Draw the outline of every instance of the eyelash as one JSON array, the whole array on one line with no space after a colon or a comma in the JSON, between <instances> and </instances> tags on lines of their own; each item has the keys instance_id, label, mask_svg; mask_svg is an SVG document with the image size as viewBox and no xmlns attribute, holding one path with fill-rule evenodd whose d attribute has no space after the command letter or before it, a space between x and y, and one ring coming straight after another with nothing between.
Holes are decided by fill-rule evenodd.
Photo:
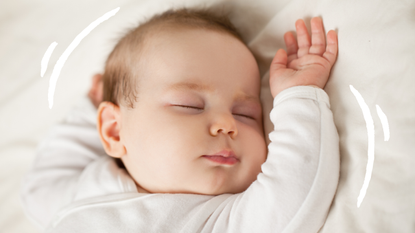
<instances>
[{"instance_id":1,"label":"eyelash","mask_svg":"<svg viewBox=\"0 0 415 233\"><path fill-rule=\"evenodd\" d=\"M179 105L174 105L177 106L187 108L193 109L202 110L202 108L199 108L191 106ZM238 114L234 114L236 115L244 117L250 119L255 120L255 119L249 116Z\"/></svg>"}]
</instances>

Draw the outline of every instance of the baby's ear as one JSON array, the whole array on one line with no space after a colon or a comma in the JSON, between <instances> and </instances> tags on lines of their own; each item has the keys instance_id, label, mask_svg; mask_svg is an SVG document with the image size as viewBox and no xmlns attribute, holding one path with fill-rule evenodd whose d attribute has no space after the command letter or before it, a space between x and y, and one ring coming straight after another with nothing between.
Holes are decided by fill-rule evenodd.
<instances>
[{"instance_id":1,"label":"baby's ear","mask_svg":"<svg viewBox=\"0 0 415 233\"><path fill-rule=\"evenodd\" d=\"M120 128L121 122L120 108L116 105L110 102L102 102L99 106L98 110L97 123L97 127L101 141L107 154L115 158L120 158L126 154L126 150L120 139Z\"/></svg>"}]
</instances>

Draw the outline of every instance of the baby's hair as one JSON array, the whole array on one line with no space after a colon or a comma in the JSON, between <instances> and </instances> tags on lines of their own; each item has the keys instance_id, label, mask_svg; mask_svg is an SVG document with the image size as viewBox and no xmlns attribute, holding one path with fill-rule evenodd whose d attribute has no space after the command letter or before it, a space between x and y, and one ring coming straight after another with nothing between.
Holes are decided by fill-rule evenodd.
<instances>
[{"instance_id":1,"label":"baby's hair","mask_svg":"<svg viewBox=\"0 0 415 233\"><path fill-rule=\"evenodd\" d=\"M182 9L169 10L161 14L156 15L137 27L131 30L118 42L106 61L105 71L103 75L104 91L103 100L111 102L117 105L121 104L133 108L137 98L138 81L139 77L137 69L133 69L138 65L142 50L152 36L157 36L157 32L169 30L172 31L185 28L190 29L199 29L212 30L218 32L225 33L234 37L244 43L243 39L235 27L230 21L227 15L215 13L209 9L194 9L180 8Z\"/></svg>"}]
</instances>

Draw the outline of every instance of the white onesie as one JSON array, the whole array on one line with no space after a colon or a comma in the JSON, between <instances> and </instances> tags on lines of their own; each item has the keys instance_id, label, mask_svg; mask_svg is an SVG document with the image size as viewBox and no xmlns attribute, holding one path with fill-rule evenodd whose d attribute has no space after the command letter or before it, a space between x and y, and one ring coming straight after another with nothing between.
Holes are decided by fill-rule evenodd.
<instances>
[{"instance_id":1,"label":"white onesie","mask_svg":"<svg viewBox=\"0 0 415 233\"><path fill-rule=\"evenodd\" d=\"M55 127L47 139L40 144L32 169L23 180L21 198L27 215L47 232L163 232L204 232L208 233L241 232L293 232L297 233L318 232L324 223L337 188L339 173L339 139L330 108L328 96L323 89L305 86L300 86L287 89L278 94L274 100L270 118L274 125L274 131L268 135L271 141L266 162L261 167L262 171L246 191L236 194L224 194L216 196L193 194L154 194L138 193L133 180L124 169L118 167L114 160L106 155L99 140L96 128L96 110L86 98L84 105L72 111L64 122Z\"/></svg>"}]
</instances>

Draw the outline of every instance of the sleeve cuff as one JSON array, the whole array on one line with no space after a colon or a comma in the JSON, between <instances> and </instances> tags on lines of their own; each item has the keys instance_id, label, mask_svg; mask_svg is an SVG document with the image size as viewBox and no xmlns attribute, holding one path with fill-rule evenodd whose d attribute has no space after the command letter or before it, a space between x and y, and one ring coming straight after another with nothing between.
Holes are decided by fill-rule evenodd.
<instances>
[{"instance_id":1,"label":"sleeve cuff","mask_svg":"<svg viewBox=\"0 0 415 233\"><path fill-rule=\"evenodd\" d=\"M294 86L296 87L291 87L286 89L282 91L274 98L273 105L274 107L278 105L280 103L288 99L293 98L299 98L312 99L316 101L321 101L327 104L330 109L330 104L328 95L327 94L323 89L309 86Z\"/></svg>"}]
</instances>

